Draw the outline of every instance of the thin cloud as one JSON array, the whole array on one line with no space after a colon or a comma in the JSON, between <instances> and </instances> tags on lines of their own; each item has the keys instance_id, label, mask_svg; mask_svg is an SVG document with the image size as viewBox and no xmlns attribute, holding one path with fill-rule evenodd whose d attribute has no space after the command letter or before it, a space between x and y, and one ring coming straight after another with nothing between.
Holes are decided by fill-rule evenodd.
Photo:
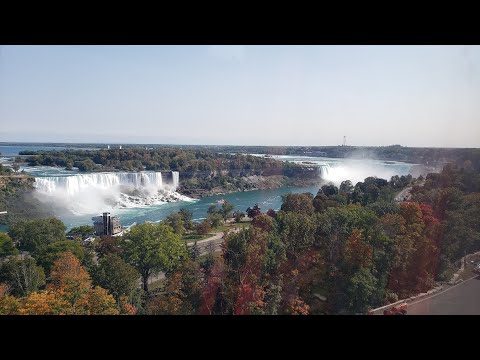
<instances>
[{"instance_id":1,"label":"thin cloud","mask_svg":"<svg viewBox=\"0 0 480 360\"><path fill-rule=\"evenodd\" d=\"M209 45L208 48L208 52L212 57L222 59L224 60L243 61L246 55L246 46L242 45Z\"/></svg>"}]
</instances>

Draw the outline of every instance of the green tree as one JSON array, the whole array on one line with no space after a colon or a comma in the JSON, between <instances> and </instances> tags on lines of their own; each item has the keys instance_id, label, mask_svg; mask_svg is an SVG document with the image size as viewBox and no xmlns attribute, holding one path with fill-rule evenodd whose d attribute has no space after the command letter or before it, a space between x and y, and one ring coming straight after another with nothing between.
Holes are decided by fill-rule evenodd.
<instances>
[{"instance_id":1,"label":"green tree","mask_svg":"<svg viewBox=\"0 0 480 360\"><path fill-rule=\"evenodd\" d=\"M313 195L310 193L304 193L302 194L288 194L282 197L283 201L281 209L286 212L294 212L309 215L313 214L314 210L313 203Z\"/></svg>"},{"instance_id":2,"label":"green tree","mask_svg":"<svg viewBox=\"0 0 480 360\"><path fill-rule=\"evenodd\" d=\"M377 280L368 269L362 268L352 276L349 280L346 287L346 293L348 301L347 310L352 313L360 313L365 314L374 300L377 293Z\"/></svg>"},{"instance_id":3,"label":"green tree","mask_svg":"<svg viewBox=\"0 0 480 360\"><path fill-rule=\"evenodd\" d=\"M220 226L222 224L223 220L223 218L221 214L217 213L213 214L208 214L207 219L207 220L210 224L212 228L216 228Z\"/></svg>"},{"instance_id":4,"label":"green tree","mask_svg":"<svg viewBox=\"0 0 480 360\"><path fill-rule=\"evenodd\" d=\"M339 193L347 195L349 195L353 192L354 188L352 182L349 180L345 180L340 184Z\"/></svg>"},{"instance_id":5,"label":"green tree","mask_svg":"<svg viewBox=\"0 0 480 360\"><path fill-rule=\"evenodd\" d=\"M19 244L20 249L34 253L44 248L49 244L59 241L66 241L65 232L65 225L60 220L53 218L48 218L46 219L36 219L19 221L11 226L9 233L12 239Z\"/></svg>"},{"instance_id":6,"label":"green tree","mask_svg":"<svg viewBox=\"0 0 480 360\"><path fill-rule=\"evenodd\" d=\"M295 262L302 251L308 249L314 242L316 225L311 216L309 216L303 213L287 212L279 211L276 218L277 224L277 230L281 240L285 246L287 257Z\"/></svg>"},{"instance_id":7,"label":"green tree","mask_svg":"<svg viewBox=\"0 0 480 360\"><path fill-rule=\"evenodd\" d=\"M76 163L76 165L79 169L81 172L85 172L92 171L96 169L96 164L90 159L86 159L86 160L79 162Z\"/></svg>"},{"instance_id":8,"label":"green tree","mask_svg":"<svg viewBox=\"0 0 480 360\"><path fill-rule=\"evenodd\" d=\"M23 258L13 257L7 260L0 268L0 281L9 285L12 294L18 297L28 296L32 292L38 291L41 287L45 285L45 274L43 269L41 266L37 266L35 259L28 256Z\"/></svg>"},{"instance_id":9,"label":"green tree","mask_svg":"<svg viewBox=\"0 0 480 360\"><path fill-rule=\"evenodd\" d=\"M181 208L179 212L182 218L184 223L183 226L188 230L193 230L193 221L192 223L193 217L193 213L190 211L184 208Z\"/></svg>"},{"instance_id":10,"label":"green tree","mask_svg":"<svg viewBox=\"0 0 480 360\"><path fill-rule=\"evenodd\" d=\"M72 229L68 231L66 235L68 236L81 237L82 239L85 238L94 233L94 227L92 226L87 225L83 225L81 226L72 228Z\"/></svg>"},{"instance_id":11,"label":"green tree","mask_svg":"<svg viewBox=\"0 0 480 360\"><path fill-rule=\"evenodd\" d=\"M179 213L172 213L164 220L163 221L164 223L172 228L176 234L183 235L185 232L184 221L182 215Z\"/></svg>"},{"instance_id":12,"label":"green tree","mask_svg":"<svg viewBox=\"0 0 480 360\"><path fill-rule=\"evenodd\" d=\"M234 205L228 202L229 201L224 201L222 205L221 213L223 217L224 221L226 221L231 215L234 208Z\"/></svg>"},{"instance_id":13,"label":"green tree","mask_svg":"<svg viewBox=\"0 0 480 360\"><path fill-rule=\"evenodd\" d=\"M4 233L0 233L0 258L18 253L18 251L15 247L13 241L8 235Z\"/></svg>"},{"instance_id":14,"label":"green tree","mask_svg":"<svg viewBox=\"0 0 480 360\"><path fill-rule=\"evenodd\" d=\"M38 262L43 268L48 275L53 267L55 261L65 252L70 251L75 257L81 261L83 261L85 253L84 249L79 241L66 240L64 241L60 241L49 244L37 252L36 257Z\"/></svg>"},{"instance_id":15,"label":"green tree","mask_svg":"<svg viewBox=\"0 0 480 360\"><path fill-rule=\"evenodd\" d=\"M125 234L122 240L123 256L126 261L135 268L141 274L144 291L148 293L148 281L151 275L161 271L166 272L172 272L188 255L179 235L175 234L171 228L164 224L156 224L146 223L133 226L129 232Z\"/></svg>"},{"instance_id":16,"label":"green tree","mask_svg":"<svg viewBox=\"0 0 480 360\"><path fill-rule=\"evenodd\" d=\"M108 254L99 260L98 268L94 271L93 280L94 284L106 289L111 293L119 303L121 296L126 296L131 304L134 297L140 277L139 272L133 267L127 263L116 254Z\"/></svg>"}]
</instances>

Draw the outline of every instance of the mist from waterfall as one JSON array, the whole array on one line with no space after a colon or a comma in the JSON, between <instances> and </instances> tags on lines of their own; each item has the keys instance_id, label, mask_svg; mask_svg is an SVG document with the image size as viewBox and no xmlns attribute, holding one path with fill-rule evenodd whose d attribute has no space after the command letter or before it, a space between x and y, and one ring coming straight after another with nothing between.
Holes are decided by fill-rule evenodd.
<instances>
[{"instance_id":1,"label":"mist from waterfall","mask_svg":"<svg viewBox=\"0 0 480 360\"><path fill-rule=\"evenodd\" d=\"M179 184L179 173L175 172L164 174L160 172L141 172L133 173L121 172L99 173L79 174L71 176L57 176L37 177L35 181L36 196L42 201L51 203L60 210L66 210L76 214L91 214L106 211L111 211L115 209L141 207L175 201L189 199L175 192Z\"/></svg>"},{"instance_id":2,"label":"mist from waterfall","mask_svg":"<svg viewBox=\"0 0 480 360\"><path fill-rule=\"evenodd\" d=\"M407 175L409 172L409 165L403 166L401 164L397 163L392 164L379 161L356 160L346 159L346 160L332 164L327 163L323 164L319 164L319 176L322 182L327 183L332 183L338 187L342 181L350 180L354 186L358 182L363 182L365 178L372 176L388 180L395 175Z\"/></svg>"}]
</instances>

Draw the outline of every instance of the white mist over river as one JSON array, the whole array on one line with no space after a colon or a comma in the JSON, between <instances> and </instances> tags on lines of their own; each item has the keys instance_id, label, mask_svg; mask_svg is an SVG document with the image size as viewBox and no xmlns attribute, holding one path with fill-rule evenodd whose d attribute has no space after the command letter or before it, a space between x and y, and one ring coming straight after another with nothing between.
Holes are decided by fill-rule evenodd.
<instances>
[{"instance_id":1,"label":"white mist over river","mask_svg":"<svg viewBox=\"0 0 480 360\"><path fill-rule=\"evenodd\" d=\"M319 168L319 177L325 182L332 183L339 187L342 181L350 180L354 186L358 182L363 182L365 178L372 176L388 180L395 175L408 175L413 164L402 162L365 159L324 158L304 156L274 155L269 157L279 160L314 166ZM251 154L251 155L263 157L265 154Z\"/></svg>"}]
</instances>

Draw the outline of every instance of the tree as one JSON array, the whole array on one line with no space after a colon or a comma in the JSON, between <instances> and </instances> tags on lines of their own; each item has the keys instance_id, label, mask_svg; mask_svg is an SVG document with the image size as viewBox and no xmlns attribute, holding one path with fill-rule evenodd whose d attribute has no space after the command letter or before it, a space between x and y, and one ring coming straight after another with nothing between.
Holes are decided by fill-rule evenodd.
<instances>
[{"instance_id":1,"label":"tree","mask_svg":"<svg viewBox=\"0 0 480 360\"><path fill-rule=\"evenodd\" d=\"M344 194L348 196L349 195L353 192L354 188L352 182L349 180L345 180L340 184L339 193Z\"/></svg>"},{"instance_id":2,"label":"tree","mask_svg":"<svg viewBox=\"0 0 480 360\"><path fill-rule=\"evenodd\" d=\"M193 215L192 211L189 210L184 208L181 208L179 212L183 220L185 229L190 230L194 229L193 228L193 224L192 219L193 219Z\"/></svg>"},{"instance_id":3,"label":"tree","mask_svg":"<svg viewBox=\"0 0 480 360\"><path fill-rule=\"evenodd\" d=\"M100 240L97 246L96 247L96 251L99 257L101 257L105 256L109 254L115 254L121 256L123 250L121 246L121 238L107 235L103 236L101 236Z\"/></svg>"},{"instance_id":4,"label":"tree","mask_svg":"<svg viewBox=\"0 0 480 360\"><path fill-rule=\"evenodd\" d=\"M366 313L370 304L372 304L377 293L377 283L376 279L369 270L370 269L362 268L350 278L346 287L346 293L348 301L347 310L353 313Z\"/></svg>"},{"instance_id":5,"label":"tree","mask_svg":"<svg viewBox=\"0 0 480 360\"><path fill-rule=\"evenodd\" d=\"M339 191L338 192L338 188L335 185L331 184L329 185L323 185L321 188L321 192L328 197L335 195L337 195ZM346 185L348 188L348 183ZM351 183L350 184L351 186Z\"/></svg>"},{"instance_id":6,"label":"tree","mask_svg":"<svg viewBox=\"0 0 480 360\"><path fill-rule=\"evenodd\" d=\"M239 211L235 211L233 214L236 223L240 223L242 219L245 215L243 212Z\"/></svg>"},{"instance_id":7,"label":"tree","mask_svg":"<svg viewBox=\"0 0 480 360\"><path fill-rule=\"evenodd\" d=\"M267 211L267 215L273 218L277 217L276 216L276 212L274 211L276 210L270 209Z\"/></svg>"},{"instance_id":8,"label":"tree","mask_svg":"<svg viewBox=\"0 0 480 360\"><path fill-rule=\"evenodd\" d=\"M222 224L223 220L223 218L221 214L217 213L213 214L208 214L207 219L207 220L210 224L212 228L216 228L220 226Z\"/></svg>"},{"instance_id":9,"label":"tree","mask_svg":"<svg viewBox=\"0 0 480 360\"><path fill-rule=\"evenodd\" d=\"M9 230L9 233L14 242L18 242L20 249L32 252L36 252L45 247L49 244L58 241L66 241L65 232L65 225L60 220L53 218L48 218L46 219L41 219L23 220L13 224Z\"/></svg>"},{"instance_id":10,"label":"tree","mask_svg":"<svg viewBox=\"0 0 480 360\"><path fill-rule=\"evenodd\" d=\"M184 221L182 215L179 213L172 213L163 221L164 223L172 228L176 234L183 235L185 232Z\"/></svg>"},{"instance_id":11,"label":"tree","mask_svg":"<svg viewBox=\"0 0 480 360\"><path fill-rule=\"evenodd\" d=\"M285 246L287 257L295 261L303 250L308 249L314 242L314 238L316 226L311 216L301 213L280 211L276 216L278 233L282 241Z\"/></svg>"},{"instance_id":12,"label":"tree","mask_svg":"<svg viewBox=\"0 0 480 360\"><path fill-rule=\"evenodd\" d=\"M41 287L45 285L45 274L43 268L37 265L34 259L28 256L22 258L12 257L0 266L0 282L3 282L9 285L11 293L16 296L26 296L33 292L38 291Z\"/></svg>"},{"instance_id":13,"label":"tree","mask_svg":"<svg viewBox=\"0 0 480 360\"><path fill-rule=\"evenodd\" d=\"M86 310L88 315L118 315L119 311L117 308L117 304L113 296L110 294L103 288L97 286L94 288L89 290L86 295L82 300L81 306L83 306Z\"/></svg>"},{"instance_id":14,"label":"tree","mask_svg":"<svg viewBox=\"0 0 480 360\"><path fill-rule=\"evenodd\" d=\"M211 226L209 222L205 220L197 224L196 229L197 233L200 235L204 235L208 234L211 230Z\"/></svg>"},{"instance_id":15,"label":"tree","mask_svg":"<svg viewBox=\"0 0 480 360\"><path fill-rule=\"evenodd\" d=\"M248 217L253 219L255 217L261 214L261 210L257 203L255 204L253 208L249 207L246 210L247 215Z\"/></svg>"},{"instance_id":16,"label":"tree","mask_svg":"<svg viewBox=\"0 0 480 360\"><path fill-rule=\"evenodd\" d=\"M262 215L257 216L252 220L252 224L254 227L262 229L264 231L268 232L272 231L274 225L274 221L272 217L271 217L266 214L262 214Z\"/></svg>"},{"instance_id":17,"label":"tree","mask_svg":"<svg viewBox=\"0 0 480 360\"><path fill-rule=\"evenodd\" d=\"M85 225L81 225L83 226L75 227L73 228L68 231L66 235L69 236L79 237L83 239L93 234L94 232L94 228L93 226Z\"/></svg>"},{"instance_id":18,"label":"tree","mask_svg":"<svg viewBox=\"0 0 480 360\"><path fill-rule=\"evenodd\" d=\"M43 291L41 292L34 292L28 295L26 298L22 299L22 304L18 312L23 315L67 315L74 314L72 311L71 305L56 292L54 291Z\"/></svg>"},{"instance_id":19,"label":"tree","mask_svg":"<svg viewBox=\"0 0 480 360\"><path fill-rule=\"evenodd\" d=\"M20 306L20 304L18 301L14 296L10 296L8 293L8 285L0 283L0 315L14 315L18 314Z\"/></svg>"},{"instance_id":20,"label":"tree","mask_svg":"<svg viewBox=\"0 0 480 360\"><path fill-rule=\"evenodd\" d=\"M70 304L72 314L80 314L85 313L84 304L82 301L90 289L91 285L91 279L88 273L81 265L79 260L70 252L66 252L60 255L59 259L55 261L51 273L51 282L48 286L47 289L61 294L61 297Z\"/></svg>"},{"instance_id":21,"label":"tree","mask_svg":"<svg viewBox=\"0 0 480 360\"><path fill-rule=\"evenodd\" d=\"M192 261L197 261L201 254L196 240L193 245L190 247L189 251L190 257Z\"/></svg>"},{"instance_id":22,"label":"tree","mask_svg":"<svg viewBox=\"0 0 480 360\"><path fill-rule=\"evenodd\" d=\"M201 280L202 276L198 264L192 261L187 260L179 269L167 277L163 292L148 302L146 306L146 313L158 315L188 315L195 314L198 310L200 303L202 284Z\"/></svg>"},{"instance_id":23,"label":"tree","mask_svg":"<svg viewBox=\"0 0 480 360\"><path fill-rule=\"evenodd\" d=\"M36 258L40 266L42 266L48 276L55 262L62 254L66 252L70 252L77 258L81 261L83 261L85 255L85 251L83 247L79 241L69 240L60 241L48 244L46 247L40 249L36 254Z\"/></svg>"},{"instance_id":24,"label":"tree","mask_svg":"<svg viewBox=\"0 0 480 360\"><path fill-rule=\"evenodd\" d=\"M174 271L176 268L188 255L184 245L181 240L179 235L175 234L169 226L162 224L156 224L147 223L136 225L131 228L130 232L125 235L122 242L122 247L124 250L123 258L141 274L144 291L148 293L148 281L151 275L160 271L167 272Z\"/></svg>"},{"instance_id":25,"label":"tree","mask_svg":"<svg viewBox=\"0 0 480 360\"><path fill-rule=\"evenodd\" d=\"M86 159L86 160L75 163L75 164L79 169L81 172L85 172L92 171L96 169L96 164L90 159Z\"/></svg>"},{"instance_id":26,"label":"tree","mask_svg":"<svg viewBox=\"0 0 480 360\"><path fill-rule=\"evenodd\" d=\"M287 212L292 212L304 214L309 215L313 214L314 210L313 203L313 195L310 193L304 193L302 194L288 194L285 196L283 196L283 202L280 210Z\"/></svg>"},{"instance_id":27,"label":"tree","mask_svg":"<svg viewBox=\"0 0 480 360\"><path fill-rule=\"evenodd\" d=\"M232 212L235 206L227 201L224 201L222 205L221 212L224 221L225 221L230 217Z\"/></svg>"},{"instance_id":28,"label":"tree","mask_svg":"<svg viewBox=\"0 0 480 360\"><path fill-rule=\"evenodd\" d=\"M68 160L67 160L65 164L65 170L73 170L74 163L72 162L74 161Z\"/></svg>"},{"instance_id":29,"label":"tree","mask_svg":"<svg viewBox=\"0 0 480 360\"><path fill-rule=\"evenodd\" d=\"M129 302L132 303L135 292L138 287L138 280L140 279L140 275L136 269L127 263L116 254L108 254L100 259L98 267L94 273L93 280L94 284L102 287L110 292L118 302L122 296L126 296Z\"/></svg>"},{"instance_id":30,"label":"tree","mask_svg":"<svg viewBox=\"0 0 480 360\"><path fill-rule=\"evenodd\" d=\"M12 167L15 172L16 174L20 168L19 164L15 163L12 165Z\"/></svg>"},{"instance_id":31,"label":"tree","mask_svg":"<svg viewBox=\"0 0 480 360\"><path fill-rule=\"evenodd\" d=\"M399 212L400 211L400 207L397 202L389 201L377 201L375 202L367 205L366 208L373 211L376 215L380 217L385 215L388 214L394 214Z\"/></svg>"},{"instance_id":32,"label":"tree","mask_svg":"<svg viewBox=\"0 0 480 360\"><path fill-rule=\"evenodd\" d=\"M0 233L0 258L18 253L18 251L15 247L13 241L8 235L4 233Z\"/></svg>"},{"instance_id":33,"label":"tree","mask_svg":"<svg viewBox=\"0 0 480 360\"><path fill-rule=\"evenodd\" d=\"M220 208L219 210L216 205L210 205L207 211L207 214L216 214L220 212Z\"/></svg>"}]
</instances>

